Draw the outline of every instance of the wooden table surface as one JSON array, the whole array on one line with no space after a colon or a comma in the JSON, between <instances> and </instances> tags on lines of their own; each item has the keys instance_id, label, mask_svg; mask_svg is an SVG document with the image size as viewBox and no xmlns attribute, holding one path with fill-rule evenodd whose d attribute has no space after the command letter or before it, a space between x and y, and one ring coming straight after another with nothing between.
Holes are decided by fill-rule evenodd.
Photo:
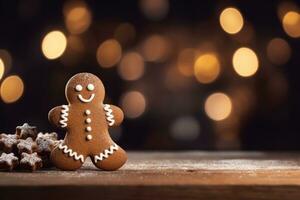
<instances>
[{"instance_id":1,"label":"wooden table surface","mask_svg":"<svg viewBox=\"0 0 300 200\"><path fill-rule=\"evenodd\" d=\"M198 152L130 152L128 161L126 165L118 171L110 172L101 171L94 168L90 161L86 162L84 166L79 170L70 172L53 169L45 171L38 171L33 173L27 172L0 172L0 200L13 199L37 199L41 200L58 198L65 199L116 199L204 199L253 199L257 200L264 199L280 200L295 199L300 199L300 153L276 153L254 152Z\"/></svg>"}]
</instances>

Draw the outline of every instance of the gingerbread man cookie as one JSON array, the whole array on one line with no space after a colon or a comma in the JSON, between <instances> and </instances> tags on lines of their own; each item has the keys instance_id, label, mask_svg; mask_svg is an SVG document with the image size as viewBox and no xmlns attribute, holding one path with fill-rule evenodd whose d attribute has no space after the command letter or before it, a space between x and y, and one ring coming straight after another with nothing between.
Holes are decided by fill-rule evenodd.
<instances>
[{"instance_id":1,"label":"gingerbread man cookie","mask_svg":"<svg viewBox=\"0 0 300 200\"><path fill-rule=\"evenodd\" d=\"M108 130L109 126L115 126L120 124L123 120L124 115L121 109L116 106L103 103L105 95L105 90L101 80L95 75L88 73L79 73L72 77L68 82L66 86L65 92L68 105L64 105L53 108L49 113L48 117L50 122L56 126L66 130L66 135L64 139L51 153L51 159L56 167L65 170L75 170L81 167L87 157L90 157L95 166L103 170L115 170L121 167L126 162L127 158L126 152L113 141L110 136Z\"/></svg>"}]
</instances>

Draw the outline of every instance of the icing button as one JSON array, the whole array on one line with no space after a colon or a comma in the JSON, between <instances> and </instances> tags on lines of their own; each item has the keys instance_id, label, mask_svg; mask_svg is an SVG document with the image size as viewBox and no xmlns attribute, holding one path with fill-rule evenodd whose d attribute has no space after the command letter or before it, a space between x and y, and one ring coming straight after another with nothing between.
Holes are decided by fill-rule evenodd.
<instances>
[{"instance_id":1,"label":"icing button","mask_svg":"<svg viewBox=\"0 0 300 200\"><path fill-rule=\"evenodd\" d=\"M92 114L91 113L91 111L89 110L85 110L85 114L88 115Z\"/></svg>"},{"instance_id":2,"label":"icing button","mask_svg":"<svg viewBox=\"0 0 300 200\"><path fill-rule=\"evenodd\" d=\"M86 126L86 131L89 132L93 129L89 126L87 128Z\"/></svg>"},{"instance_id":3,"label":"icing button","mask_svg":"<svg viewBox=\"0 0 300 200\"><path fill-rule=\"evenodd\" d=\"M87 135L86 138L87 140L91 140L92 139L92 135Z\"/></svg>"},{"instance_id":4,"label":"icing button","mask_svg":"<svg viewBox=\"0 0 300 200\"><path fill-rule=\"evenodd\" d=\"M92 119L88 118L84 121L89 124L90 122L91 124L91 120Z\"/></svg>"}]
</instances>

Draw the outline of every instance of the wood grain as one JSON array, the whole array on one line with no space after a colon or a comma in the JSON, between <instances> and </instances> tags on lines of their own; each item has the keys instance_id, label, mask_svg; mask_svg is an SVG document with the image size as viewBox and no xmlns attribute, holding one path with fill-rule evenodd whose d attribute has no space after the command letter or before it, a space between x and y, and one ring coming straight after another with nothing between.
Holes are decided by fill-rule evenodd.
<instances>
[{"instance_id":1,"label":"wood grain","mask_svg":"<svg viewBox=\"0 0 300 200\"><path fill-rule=\"evenodd\" d=\"M45 171L38 171L33 173L23 172L0 172L0 200L22 198L26 197L29 199L54 199L60 197L64 199L81 199L85 198L108 199L196 199L274 199L300 199L300 156L296 153L239 152L148 152L130 152L128 162L124 167L117 171L111 172L100 171L93 167L90 161L86 162L83 168L77 171L70 172L53 169Z\"/></svg>"}]
</instances>

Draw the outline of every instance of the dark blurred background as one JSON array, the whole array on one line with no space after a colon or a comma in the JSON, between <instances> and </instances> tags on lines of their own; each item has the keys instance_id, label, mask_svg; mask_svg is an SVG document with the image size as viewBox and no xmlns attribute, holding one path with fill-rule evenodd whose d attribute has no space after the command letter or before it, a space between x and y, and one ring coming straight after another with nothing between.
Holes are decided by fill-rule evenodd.
<instances>
[{"instance_id":1,"label":"dark blurred background","mask_svg":"<svg viewBox=\"0 0 300 200\"><path fill-rule=\"evenodd\" d=\"M100 77L106 87L106 102L120 106L124 110L126 117L121 127L111 129L111 135L119 144L127 149L138 150L178 150L183 149L228 150L300 150L300 129L298 120L300 112L299 80L300 54L300 26L299 1L212 1L138 0L90 1L72 0L67 1L7 0L0 2L0 97L0 132L13 133L16 126L27 122L38 127L41 132L58 131L63 138L63 133L50 126L47 120L47 113L52 107L66 103L64 92L65 84L72 75L79 72L91 72Z\"/></svg>"}]
</instances>

